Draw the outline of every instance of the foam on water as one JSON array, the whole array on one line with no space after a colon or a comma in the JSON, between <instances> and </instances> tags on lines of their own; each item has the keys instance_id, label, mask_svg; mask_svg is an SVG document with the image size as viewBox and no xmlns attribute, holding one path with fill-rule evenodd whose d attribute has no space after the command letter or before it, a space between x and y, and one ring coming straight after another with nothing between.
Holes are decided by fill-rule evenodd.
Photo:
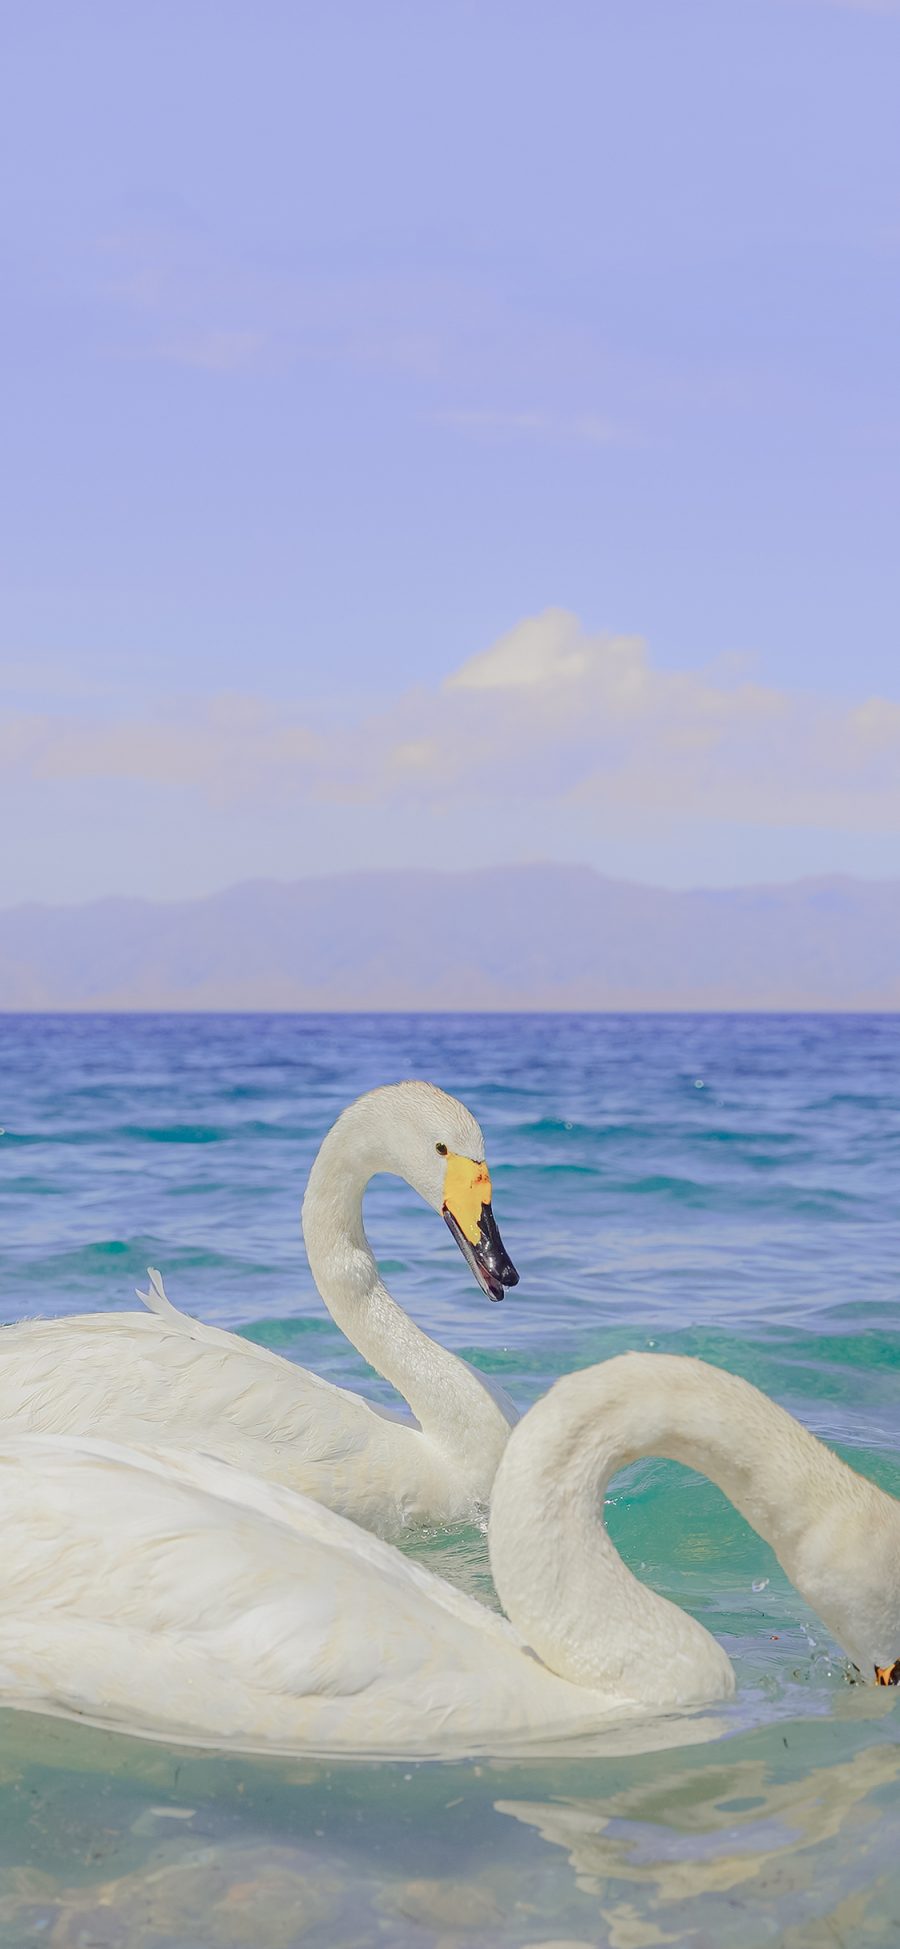
<instances>
[{"instance_id":1,"label":"foam on water","mask_svg":"<svg viewBox=\"0 0 900 1949\"><path fill-rule=\"evenodd\" d=\"M298 1221L303 1183L320 1136L349 1098L380 1082L421 1074L462 1096L485 1126L498 1220L522 1279L500 1308L486 1305L444 1230L406 1188L382 1179L370 1191L366 1220L388 1282L415 1317L505 1385L524 1409L558 1374L634 1345L699 1354L760 1384L885 1487L900 1495L900 1215L900 1022L895 1017L0 1018L0 1319L126 1306L148 1263L162 1265L173 1301L382 1399L391 1398L323 1314L303 1260ZM900 1734L894 1697L848 1684L842 1663L769 1554L710 1484L667 1463L642 1462L613 1484L609 1526L629 1563L722 1636L738 1667L739 1694L709 1745L504 1767L357 1767L192 1757L8 1713L0 1717L0 1943L119 1944L353 1943L658 1943L880 1942L900 1914L896 1835ZM483 1536L472 1530L416 1539L419 1559L492 1601Z\"/></svg>"}]
</instances>

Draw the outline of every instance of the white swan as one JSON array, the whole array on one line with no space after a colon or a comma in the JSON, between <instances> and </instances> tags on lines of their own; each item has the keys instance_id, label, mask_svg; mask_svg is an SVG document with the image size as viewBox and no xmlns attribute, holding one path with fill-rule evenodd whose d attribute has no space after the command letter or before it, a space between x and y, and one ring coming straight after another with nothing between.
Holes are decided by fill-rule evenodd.
<instances>
[{"instance_id":1,"label":"white swan","mask_svg":"<svg viewBox=\"0 0 900 1949\"><path fill-rule=\"evenodd\" d=\"M424 1334L391 1298L378 1274L362 1221L363 1192L374 1173L395 1172L444 1217L483 1289L494 1300L518 1280L494 1221L482 1130L461 1103L425 1082L406 1082L369 1092L346 1109L328 1133L312 1166L303 1206L303 1232L314 1280L334 1319L363 1356L408 1402L416 1421L392 1414L237 1336L190 1320L169 1304L157 1273L145 1299L154 1312L90 1315L21 1324L0 1331L0 1419L42 1432L82 1434L207 1452L312 1496L378 1533L396 1535L407 1523L453 1523L484 1507L515 1413L511 1403L468 1365Z\"/></svg>"},{"instance_id":2,"label":"white swan","mask_svg":"<svg viewBox=\"0 0 900 1949\"><path fill-rule=\"evenodd\" d=\"M726 1653L699 1623L639 1583L620 1560L602 1525L603 1494L613 1470L641 1454L671 1456L711 1476L774 1547L789 1576L870 1680L894 1684L900 1675L900 1504L858 1475L749 1384L695 1360L632 1353L560 1380L513 1431L495 1480L489 1530L492 1569L509 1623L321 1505L204 1457L143 1454L74 1438L5 1434L0 1444L0 1699L168 1738L331 1753L436 1754L522 1750L599 1731L618 1718L659 1713L728 1696L735 1679Z\"/></svg>"}]
</instances>

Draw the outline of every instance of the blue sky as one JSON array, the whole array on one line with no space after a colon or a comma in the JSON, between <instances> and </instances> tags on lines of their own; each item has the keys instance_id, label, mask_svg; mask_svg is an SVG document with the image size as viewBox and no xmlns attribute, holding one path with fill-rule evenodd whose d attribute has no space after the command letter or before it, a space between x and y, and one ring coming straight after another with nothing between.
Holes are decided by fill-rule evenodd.
<instances>
[{"instance_id":1,"label":"blue sky","mask_svg":"<svg viewBox=\"0 0 900 1949\"><path fill-rule=\"evenodd\" d=\"M813 0L332 0L328 3L33 0L4 14L2 195L4 436L0 816L18 835L0 873L0 900L202 892L254 874L284 877L354 865L458 865L553 856L664 884L721 884L823 871L900 872L900 642L898 636L900 245L900 8Z\"/></svg>"}]
</instances>

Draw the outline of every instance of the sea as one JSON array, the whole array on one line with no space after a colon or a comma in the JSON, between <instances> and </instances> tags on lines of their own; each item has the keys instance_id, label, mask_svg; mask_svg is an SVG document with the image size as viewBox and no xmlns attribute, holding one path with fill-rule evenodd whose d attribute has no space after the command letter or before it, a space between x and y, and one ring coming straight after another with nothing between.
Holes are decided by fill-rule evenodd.
<instances>
[{"instance_id":1,"label":"sea","mask_svg":"<svg viewBox=\"0 0 900 1949\"><path fill-rule=\"evenodd\" d=\"M498 1224L522 1278L500 1306L485 1301L441 1222L400 1182L377 1179L367 1196L366 1224L389 1288L427 1330L503 1383L523 1411L560 1375L633 1347L697 1355L753 1380L881 1486L900 1496L900 1016L452 1016L8 1016L0 1018L0 1320L128 1308L149 1264L161 1268L173 1303L384 1402L392 1395L333 1326L311 1282L298 1226L303 1185L318 1144L345 1103L375 1084L424 1076L464 1099L485 1130ZM639 1576L693 1613L723 1641L737 1669L738 1693L691 1743L542 1760L413 1764L254 1758L161 1746L15 1711L0 1711L0 1946L63 1949L340 1949L379 1943L420 1949L548 1949L864 1945L900 1942L900 1713L897 1693L862 1686L770 1554L715 1487L676 1465L648 1459L613 1481L606 1516L617 1547ZM485 1537L475 1527L410 1539L418 1560L493 1603Z\"/></svg>"}]
</instances>

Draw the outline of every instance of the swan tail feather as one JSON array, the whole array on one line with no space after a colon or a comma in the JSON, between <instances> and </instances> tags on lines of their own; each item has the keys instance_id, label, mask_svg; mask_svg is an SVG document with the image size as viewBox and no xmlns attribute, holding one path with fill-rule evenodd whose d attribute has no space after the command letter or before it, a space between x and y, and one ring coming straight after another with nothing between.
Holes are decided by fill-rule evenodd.
<instances>
[{"instance_id":1,"label":"swan tail feather","mask_svg":"<svg viewBox=\"0 0 900 1949\"><path fill-rule=\"evenodd\" d=\"M136 1295L151 1312L184 1330L189 1330L194 1324L190 1317L173 1306L165 1291L162 1275L157 1269L148 1267L147 1272L150 1283L150 1290L146 1292L136 1288Z\"/></svg>"}]
</instances>

